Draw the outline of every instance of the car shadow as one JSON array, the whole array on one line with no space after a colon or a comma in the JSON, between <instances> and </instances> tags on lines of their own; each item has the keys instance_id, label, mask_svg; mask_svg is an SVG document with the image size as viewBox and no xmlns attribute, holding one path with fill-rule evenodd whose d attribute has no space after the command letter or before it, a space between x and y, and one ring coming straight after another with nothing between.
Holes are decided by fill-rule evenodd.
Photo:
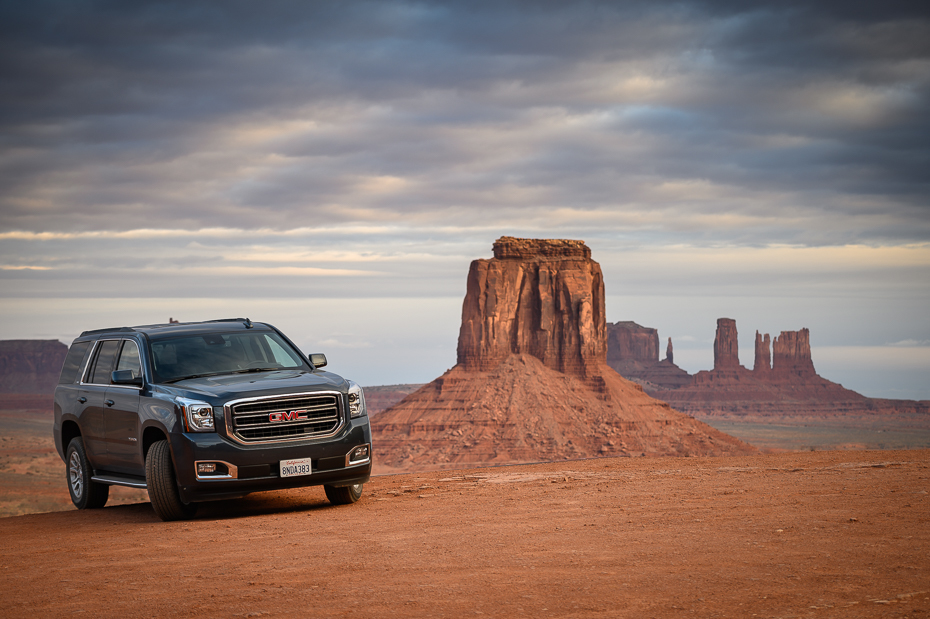
<instances>
[{"instance_id":1,"label":"car shadow","mask_svg":"<svg viewBox=\"0 0 930 619\"><path fill-rule=\"evenodd\" d=\"M190 521L207 520L224 520L276 514L307 513L336 507L329 503L325 498L311 491L292 490L257 493L236 499L228 499L198 503L197 511ZM149 502L109 506L99 510L86 510L83 514L102 513L124 522L161 522Z\"/></svg>"}]
</instances>

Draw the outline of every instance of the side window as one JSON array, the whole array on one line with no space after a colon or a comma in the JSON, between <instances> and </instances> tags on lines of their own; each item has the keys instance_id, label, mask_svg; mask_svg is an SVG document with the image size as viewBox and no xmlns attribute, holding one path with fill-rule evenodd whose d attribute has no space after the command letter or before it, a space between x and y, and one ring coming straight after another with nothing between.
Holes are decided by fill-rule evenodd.
<instances>
[{"instance_id":1,"label":"side window","mask_svg":"<svg viewBox=\"0 0 930 619\"><path fill-rule=\"evenodd\" d=\"M129 340L124 340L118 363L116 369L117 371L124 370L132 370L135 376L142 376L141 364L138 346L135 341Z\"/></svg>"},{"instance_id":2,"label":"side window","mask_svg":"<svg viewBox=\"0 0 930 619\"><path fill-rule=\"evenodd\" d=\"M116 355L120 343L119 340L107 340L100 343L94 364L91 374L91 378L89 382L96 384L110 384L110 374L113 368Z\"/></svg>"},{"instance_id":3,"label":"side window","mask_svg":"<svg viewBox=\"0 0 930 619\"><path fill-rule=\"evenodd\" d=\"M68 352L63 366L58 384L70 384L75 382L79 371L82 365L86 353L91 343L92 342L79 342L72 345Z\"/></svg>"}]
</instances>

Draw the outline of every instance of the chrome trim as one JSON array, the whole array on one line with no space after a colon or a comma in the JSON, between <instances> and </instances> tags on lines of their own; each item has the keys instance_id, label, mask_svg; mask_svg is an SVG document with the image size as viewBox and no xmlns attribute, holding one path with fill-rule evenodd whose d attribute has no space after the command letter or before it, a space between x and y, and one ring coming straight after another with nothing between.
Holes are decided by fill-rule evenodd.
<instances>
[{"instance_id":1,"label":"chrome trim","mask_svg":"<svg viewBox=\"0 0 930 619\"><path fill-rule=\"evenodd\" d=\"M142 386L132 385L108 384L110 385L105 385L109 388L121 388L132 389L140 391L144 388Z\"/></svg>"},{"instance_id":2,"label":"chrome trim","mask_svg":"<svg viewBox=\"0 0 930 619\"><path fill-rule=\"evenodd\" d=\"M236 399L226 402L223 406L227 437L243 445L268 445L301 442L330 438L338 434L346 425L346 414L344 400L344 394L338 391L319 391L292 393ZM255 440L251 441L243 439L235 433L233 415L233 408L238 405L249 403L292 399L304 397L315 397L318 396L336 396L338 411L339 423L330 433L307 436L299 436L280 438L269 440ZM269 423L267 427L273 427Z\"/></svg>"},{"instance_id":3,"label":"chrome trim","mask_svg":"<svg viewBox=\"0 0 930 619\"><path fill-rule=\"evenodd\" d=\"M78 384L82 386L86 385L95 384L85 382L85 379L90 378L87 376L89 369L90 363L95 357L98 348L103 340L98 339L93 342L93 346L84 364L82 371L80 380Z\"/></svg>"},{"instance_id":4,"label":"chrome trim","mask_svg":"<svg viewBox=\"0 0 930 619\"><path fill-rule=\"evenodd\" d=\"M371 462L371 444L355 445L345 456L345 468L348 468L357 466L367 464ZM367 446L368 450L368 456L366 459L352 462L351 463L349 459L351 454L358 448L363 446Z\"/></svg>"},{"instance_id":5,"label":"chrome trim","mask_svg":"<svg viewBox=\"0 0 930 619\"><path fill-rule=\"evenodd\" d=\"M238 479L238 467L228 462L219 460L200 460L194 462L194 468L195 476L198 481L220 481L234 479ZM209 475L201 476L197 470L197 465L200 463L213 463L226 465L228 469L228 474L224 475Z\"/></svg>"},{"instance_id":6,"label":"chrome trim","mask_svg":"<svg viewBox=\"0 0 930 619\"><path fill-rule=\"evenodd\" d=\"M143 489L147 489L147 484L144 482L131 481L121 477L109 477L105 475L96 475L91 478L92 481L114 485Z\"/></svg>"}]
</instances>

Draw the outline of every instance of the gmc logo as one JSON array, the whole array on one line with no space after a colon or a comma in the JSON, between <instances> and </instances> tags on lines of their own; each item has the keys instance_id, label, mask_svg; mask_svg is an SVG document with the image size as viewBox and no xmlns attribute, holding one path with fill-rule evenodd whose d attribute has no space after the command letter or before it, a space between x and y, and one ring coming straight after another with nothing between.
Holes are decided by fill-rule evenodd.
<instances>
[{"instance_id":1,"label":"gmc logo","mask_svg":"<svg viewBox=\"0 0 930 619\"><path fill-rule=\"evenodd\" d=\"M269 414L269 422L284 422L297 421L305 417L305 416L308 411L304 409L280 412L273 412Z\"/></svg>"}]
</instances>

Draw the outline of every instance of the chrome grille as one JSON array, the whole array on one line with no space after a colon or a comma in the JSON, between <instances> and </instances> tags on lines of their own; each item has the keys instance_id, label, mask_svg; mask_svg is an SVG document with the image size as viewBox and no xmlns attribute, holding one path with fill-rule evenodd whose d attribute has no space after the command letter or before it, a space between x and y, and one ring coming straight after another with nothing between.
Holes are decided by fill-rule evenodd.
<instances>
[{"instance_id":1,"label":"chrome grille","mask_svg":"<svg viewBox=\"0 0 930 619\"><path fill-rule=\"evenodd\" d=\"M226 405L228 429L233 437L245 443L254 443L299 440L329 436L335 434L342 425L343 421L341 393L335 392L320 392L318 393L292 395L263 398L255 398L231 402Z\"/></svg>"}]
</instances>

